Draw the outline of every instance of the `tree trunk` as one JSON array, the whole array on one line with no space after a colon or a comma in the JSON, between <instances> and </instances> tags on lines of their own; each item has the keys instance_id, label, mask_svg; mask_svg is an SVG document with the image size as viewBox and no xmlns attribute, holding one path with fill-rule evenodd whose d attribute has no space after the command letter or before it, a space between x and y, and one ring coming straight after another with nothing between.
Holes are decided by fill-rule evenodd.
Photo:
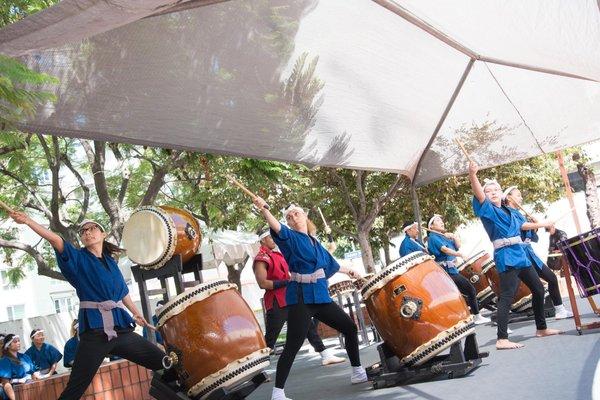
<instances>
[{"instance_id":1,"label":"tree trunk","mask_svg":"<svg viewBox=\"0 0 600 400\"><path fill-rule=\"evenodd\" d=\"M383 234L383 246L385 261L385 265L387 266L391 264L392 260L390 252L390 245L391 243L390 238L388 233L387 232Z\"/></svg>"},{"instance_id":2,"label":"tree trunk","mask_svg":"<svg viewBox=\"0 0 600 400\"><path fill-rule=\"evenodd\" d=\"M226 264L226 265L228 272L228 281L237 285L239 293L242 294L241 275L243 269L243 265L242 267L238 269L239 264L237 263L232 265Z\"/></svg>"},{"instance_id":3,"label":"tree trunk","mask_svg":"<svg viewBox=\"0 0 600 400\"><path fill-rule=\"evenodd\" d=\"M584 191L585 195L587 215L592 229L600 227L600 202L598 196L596 180L593 170L583 163L578 163L577 166L578 172L584 183L585 187Z\"/></svg>"},{"instance_id":4,"label":"tree trunk","mask_svg":"<svg viewBox=\"0 0 600 400\"><path fill-rule=\"evenodd\" d=\"M359 227L357 231L358 235L357 234L359 246L361 250L362 256L362 260L365 267L367 273L375 273L375 266L373 254L370 242L370 234L368 229L363 228Z\"/></svg>"}]
</instances>

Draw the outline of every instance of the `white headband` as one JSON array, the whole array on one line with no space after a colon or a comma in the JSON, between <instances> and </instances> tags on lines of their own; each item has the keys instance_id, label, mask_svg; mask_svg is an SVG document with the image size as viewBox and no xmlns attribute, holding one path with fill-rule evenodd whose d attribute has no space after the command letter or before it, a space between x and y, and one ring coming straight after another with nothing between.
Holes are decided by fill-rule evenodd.
<instances>
[{"instance_id":1,"label":"white headband","mask_svg":"<svg viewBox=\"0 0 600 400\"><path fill-rule=\"evenodd\" d=\"M44 330L40 329L41 330L37 330L29 337L33 339L34 337L40 333L44 333Z\"/></svg>"},{"instance_id":2,"label":"white headband","mask_svg":"<svg viewBox=\"0 0 600 400\"><path fill-rule=\"evenodd\" d=\"M414 222L410 225L406 226L403 230L405 232L406 232L413 227L418 225L417 222Z\"/></svg>"},{"instance_id":3,"label":"white headband","mask_svg":"<svg viewBox=\"0 0 600 400\"><path fill-rule=\"evenodd\" d=\"M511 186L504 190L502 198L505 199L510 193L512 191L515 189L517 189L517 186Z\"/></svg>"},{"instance_id":4,"label":"white headband","mask_svg":"<svg viewBox=\"0 0 600 400\"><path fill-rule=\"evenodd\" d=\"M15 339L19 339L19 336L18 335L14 335L9 341L4 344L4 349L7 349L10 345Z\"/></svg>"},{"instance_id":5,"label":"white headband","mask_svg":"<svg viewBox=\"0 0 600 400\"><path fill-rule=\"evenodd\" d=\"M428 228L431 228L431 226L436 218L440 218L441 220L442 216L438 214L434 214L431 218L428 223Z\"/></svg>"},{"instance_id":6,"label":"white headband","mask_svg":"<svg viewBox=\"0 0 600 400\"><path fill-rule=\"evenodd\" d=\"M270 230L266 230L266 231L259 235L259 240L261 240L268 236L270 236Z\"/></svg>"},{"instance_id":7,"label":"white headband","mask_svg":"<svg viewBox=\"0 0 600 400\"><path fill-rule=\"evenodd\" d=\"M284 211L284 218L288 219L287 218L287 216L290 212L295 210L300 212L304 213L304 210L300 207L299 206L294 204L290 204Z\"/></svg>"},{"instance_id":8,"label":"white headband","mask_svg":"<svg viewBox=\"0 0 600 400\"><path fill-rule=\"evenodd\" d=\"M484 181L483 189L484 191L486 187L494 184L501 188L501 186L496 179L489 179L485 178Z\"/></svg>"}]
</instances>

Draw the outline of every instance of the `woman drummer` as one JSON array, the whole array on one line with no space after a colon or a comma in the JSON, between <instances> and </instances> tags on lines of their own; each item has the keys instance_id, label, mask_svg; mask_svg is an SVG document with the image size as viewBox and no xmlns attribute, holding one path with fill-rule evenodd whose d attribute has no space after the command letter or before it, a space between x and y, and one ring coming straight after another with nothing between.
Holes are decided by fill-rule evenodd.
<instances>
[{"instance_id":1,"label":"woman drummer","mask_svg":"<svg viewBox=\"0 0 600 400\"><path fill-rule=\"evenodd\" d=\"M524 248L539 277L548 283L548 291L555 308L555 319L565 319L573 316L572 312L566 309L562 301L558 281L555 273L537 256L530 242L537 242L539 239L536 230L522 230L521 237L524 243ZM509 186L503 193L503 200L506 205L516 211L517 215L521 217L523 223L527 222L526 217L521 214L518 210L521 206L523 199L520 190L515 186ZM530 221L536 223L534 219Z\"/></svg>"},{"instance_id":2,"label":"woman drummer","mask_svg":"<svg viewBox=\"0 0 600 400\"><path fill-rule=\"evenodd\" d=\"M58 266L63 275L75 289L80 300L79 323L80 340L69 381L59 399L79 399L88 387L104 358L109 354L124 358L152 370L162 369L162 359L165 354L156 346L133 332L136 323L142 326L149 326L131 299L124 279L113 256L119 248L105 240L106 234L103 227L97 221L85 220L79 225L79 235L84 248L78 249L55 233L43 227L24 213L15 211L9 214L17 223L29 226L32 230L50 243L55 250ZM132 312L133 318L127 311Z\"/></svg>"},{"instance_id":3,"label":"woman drummer","mask_svg":"<svg viewBox=\"0 0 600 400\"><path fill-rule=\"evenodd\" d=\"M532 291L532 302L538 337L554 335L562 332L547 328L544 312L544 288L537 274L533 269L525 251L522 245L521 230L535 229L552 225L552 221L545 221L537 223L524 222L515 210L501 205L502 190L499 184L494 180L487 181L483 187L477 177L478 165L471 161L469 165L469 177L474 196L472 205L476 216L480 218L487 233L494 246L494 259L500 278L500 294L498 302L497 319L498 328L496 349L509 349L522 348L522 344L509 341L507 332L510 307L520 280Z\"/></svg>"},{"instance_id":4,"label":"woman drummer","mask_svg":"<svg viewBox=\"0 0 600 400\"><path fill-rule=\"evenodd\" d=\"M312 316L339 331L345 336L346 350L352 366L351 384L367 382L366 370L361 366L359 354L357 328L352 320L331 298L328 291L327 279L337 272L344 272L354 279L359 277L355 271L341 267L316 238L307 234L309 221L304 210L296 205L291 205L285 210L284 215L289 228L278 221L266 207L266 201L256 196L253 200L255 206L259 209L270 227L272 237L288 263L291 274L291 278L286 291L286 301L288 309L288 325L286 343L277 365L275 386L272 395L272 400L286 400L284 386L295 357L306 337Z\"/></svg>"},{"instance_id":5,"label":"woman drummer","mask_svg":"<svg viewBox=\"0 0 600 400\"><path fill-rule=\"evenodd\" d=\"M435 261L442 266L454 282L459 290L466 298L471 312L474 316L474 321L476 325L488 323L492 320L483 316L479 313L479 306L477 300L477 292L475 288L468 279L461 275L456 267L456 257L465 258L459 250L461 243L458 236L445 230L445 223L440 215L436 214L428 222L429 235L428 246L429 253L435 257Z\"/></svg>"}]
</instances>

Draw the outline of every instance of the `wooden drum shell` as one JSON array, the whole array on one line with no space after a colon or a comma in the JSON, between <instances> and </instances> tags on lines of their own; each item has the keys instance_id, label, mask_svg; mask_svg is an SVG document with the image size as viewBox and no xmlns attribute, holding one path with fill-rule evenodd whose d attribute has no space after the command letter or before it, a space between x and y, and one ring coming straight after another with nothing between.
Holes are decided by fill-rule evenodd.
<instances>
[{"instance_id":1,"label":"wooden drum shell","mask_svg":"<svg viewBox=\"0 0 600 400\"><path fill-rule=\"evenodd\" d=\"M477 293L477 299L481 301L495 294L492 289L488 279L482 271L494 261L487 252L482 251L474 255L457 267L461 275L468 279L475 288Z\"/></svg>"},{"instance_id":2,"label":"wooden drum shell","mask_svg":"<svg viewBox=\"0 0 600 400\"><path fill-rule=\"evenodd\" d=\"M521 280L520 282L515 295L510 309L515 312L522 312L532 307L532 295L530 290ZM484 269L484 273L488 280L496 296L500 297L500 277L495 264L489 266Z\"/></svg>"}]
</instances>

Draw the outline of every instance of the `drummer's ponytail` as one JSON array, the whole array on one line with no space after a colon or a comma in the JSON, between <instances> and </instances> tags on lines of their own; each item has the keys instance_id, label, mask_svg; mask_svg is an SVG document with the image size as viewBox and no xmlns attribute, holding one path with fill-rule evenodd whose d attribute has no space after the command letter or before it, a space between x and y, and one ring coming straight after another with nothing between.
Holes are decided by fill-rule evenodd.
<instances>
[{"instance_id":1,"label":"drummer's ponytail","mask_svg":"<svg viewBox=\"0 0 600 400\"><path fill-rule=\"evenodd\" d=\"M121 254L125 252L125 249L121 248L118 246L105 240L103 242L103 253L108 253L111 257L116 259L120 257Z\"/></svg>"}]
</instances>

